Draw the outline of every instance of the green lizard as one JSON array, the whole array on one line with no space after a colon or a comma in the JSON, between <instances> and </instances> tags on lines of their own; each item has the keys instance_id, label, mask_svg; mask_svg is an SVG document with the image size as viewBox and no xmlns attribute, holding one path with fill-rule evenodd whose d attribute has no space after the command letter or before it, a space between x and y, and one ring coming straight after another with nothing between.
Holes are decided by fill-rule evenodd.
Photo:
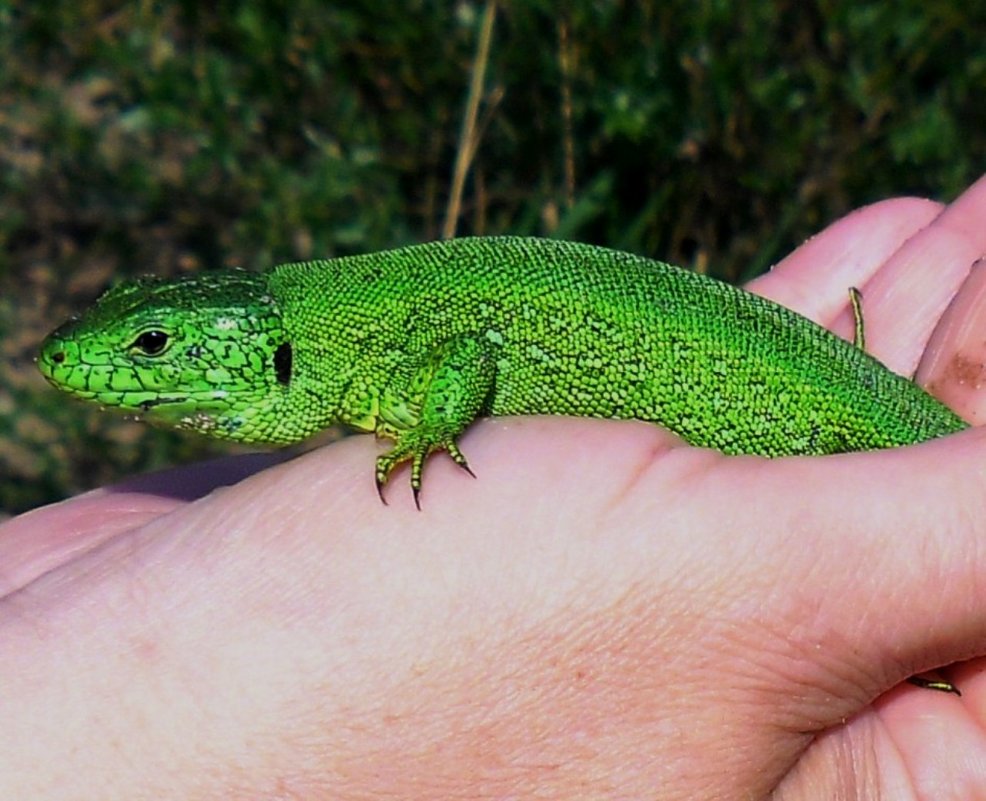
<instances>
[{"instance_id":1,"label":"green lizard","mask_svg":"<svg viewBox=\"0 0 986 801\"><path fill-rule=\"evenodd\" d=\"M785 307L731 286L670 265L595 246L534 238L482 237L437 242L366 255L281 265L261 274L227 270L169 280L146 278L108 290L86 313L65 323L45 340L37 363L48 382L73 396L140 415L152 423L250 443L289 444L337 423L393 440L393 448L377 458L375 477L379 495L396 465L409 460L414 501L418 504L423 465L430 452L444 449L463 469L470 469L456 442L464 430L481 415L556 414L653 421L695 445L764 456L836 453L906 445L960 430L968 425L944 405L861 350Z\"/></svg>"}]
</instances>

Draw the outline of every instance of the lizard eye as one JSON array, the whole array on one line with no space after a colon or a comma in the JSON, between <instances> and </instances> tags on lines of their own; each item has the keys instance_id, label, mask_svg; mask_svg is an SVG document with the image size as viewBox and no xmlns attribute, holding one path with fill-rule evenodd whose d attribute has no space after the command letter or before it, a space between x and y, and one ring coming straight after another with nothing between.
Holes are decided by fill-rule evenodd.
<instances>
[{"instance_id":1,"label":"lizard eye","mask_svg":"<svg viewBox=\"0 0 986 801\"><path fill-rule=\"evenodd\" d=\"M138 336L131 347L136 349L149 356L157 355L164 351L169 341L169 335L163 331L157 330L150 330L142 333Z\"/></svg>"}]
</instances>

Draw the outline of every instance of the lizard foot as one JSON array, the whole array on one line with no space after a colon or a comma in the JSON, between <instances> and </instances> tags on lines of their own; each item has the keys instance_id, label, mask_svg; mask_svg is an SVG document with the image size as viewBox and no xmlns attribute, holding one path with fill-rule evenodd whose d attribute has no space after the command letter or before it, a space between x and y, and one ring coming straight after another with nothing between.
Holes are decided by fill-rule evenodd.
<instances>
[{"instance_id":1,"label":"lizard foot","mask_svg":"<svg viewBox=\"0 0 986 801\"><path fill-rule=\"evenodd\" d=\"M411 460L411 486L416 508L421 511L420 494L422 484L422 476L424 463L430 454L439 450L445 450L455 463L475 479L475 473L471 470L465 457L452 438L430 443L421 438L411 436L412 430L402 434L394 448L378 457L376 461L375 482L378 494L382 502L387 505L384 489L392 472L397 466L406 461Z\"/></svg>"}]
</instances>

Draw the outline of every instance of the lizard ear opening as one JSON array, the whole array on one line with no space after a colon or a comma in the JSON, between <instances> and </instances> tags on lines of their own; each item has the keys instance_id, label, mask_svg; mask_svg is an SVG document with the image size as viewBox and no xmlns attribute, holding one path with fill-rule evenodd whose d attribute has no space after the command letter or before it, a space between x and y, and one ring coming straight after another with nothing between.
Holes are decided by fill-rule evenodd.
<instances>
[{"instance_id":1,"label":"lizard ear opening","mask_svg":"<svg viewBox=\"0 0 986 801\"><path fill-rule=\"evenodd\" d=\"M291 344L286 342L279 345L274 354L273 361L277 382L287 386L291 382L292 368L292 349Z\"/></svg>"}]
</instances>

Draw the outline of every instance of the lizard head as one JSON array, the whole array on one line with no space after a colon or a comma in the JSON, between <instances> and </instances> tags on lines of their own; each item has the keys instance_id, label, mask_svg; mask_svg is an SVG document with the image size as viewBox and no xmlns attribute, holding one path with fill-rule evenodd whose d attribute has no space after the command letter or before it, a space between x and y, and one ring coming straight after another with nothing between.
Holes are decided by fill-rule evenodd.
<instances>
[{"instance_id":1,"label":"lizard head","mask_svg":"<svg viewBox=\"0 0 986 801\"><path fill-rule=\"evenodd\" d=\"M44 339L38 359L39 370L51 384L75 397L135 414L156 425L194 430L224 439L253 439L290 377L291 351L281 324L280 314L262 275L239 271L227 271L169 280L145 278L118 285L104 294L82 315L69 320Z\"/></svg>"}]
</instances>

